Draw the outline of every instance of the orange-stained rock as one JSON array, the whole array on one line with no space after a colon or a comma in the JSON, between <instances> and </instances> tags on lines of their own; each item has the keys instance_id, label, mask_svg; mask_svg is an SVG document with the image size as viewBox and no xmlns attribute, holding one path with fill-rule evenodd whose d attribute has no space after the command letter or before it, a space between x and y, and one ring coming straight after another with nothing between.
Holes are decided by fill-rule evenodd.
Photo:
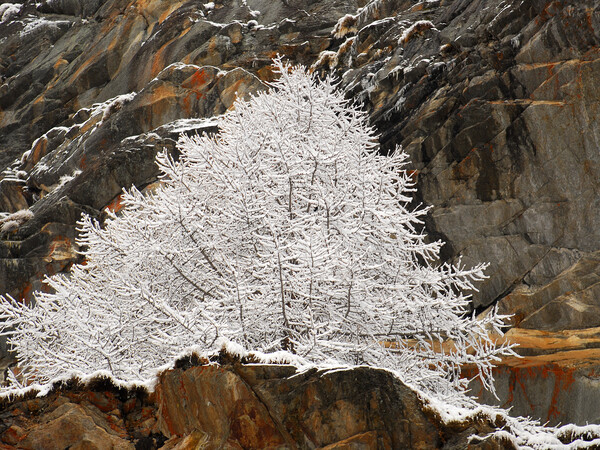
<instances>
[{"instance_id":1,"label":"orange-stained rock","mask_svg":"<svg viewBox=\"0 0 600 450\"><path fill-rule=\"evenodd\" d=\"M294 367L281 365L244 365L230 359L226 365L213 364L169 370L160 375L155 393L151 395L112 386L105 380L97 380L90 385L83 386L73 381L40 398L5 401L0 408L0 447L14 445L29 449L75 448L114 449L140 448L169 450L208 449L389 449L407 449L466 448L469 438L476 438L476 444L468 448L505 449L501 443L483 438L497 427L490 419L482 418L446 425L430 410L423 405L415 393L389 372L365 367L339 370L312 370L299 373ZM157 424L148 429L147 422Z\"/></svg>"},{"instance_id":2,"label":"orange-stained rock","mask_svg":"<svg viewBox=\"0 0 600 450\"><path fill-rule=\"evenodd\" d=\"M6 429L2 434L1 438L4 443L12 445L17 445L21 441L27 436L27 432L22 428L17 425L12 425Z\"/></svg>"},{"instance_id":3,"label":"orange-stained rock","mask_svg":"<svg viewBox=\"0 0 600 450\"><path fill-rule=\"evenodd\" d=\"M182 438L175 437L167 441L161 450L194 450L199 448L208 449L218 448L210 439L210 438L205 432L195 431ZM223 448L226 446L224 445L219 448Z\"/></svg>"},{"instance_id":4,"label":"orange-stained rock","mask_svg":"<svg viewBox=\"0 0 600 450\"><path fill-rule=\"evenodd\" d=\"M476 378L471 384L474 394L485 403L497 405L511 409L512 414L535 417L552 425L570 423L583 424L600 422L600 412L597 406L600 402L600 328L577 330L568 330L555 332L513 328L506 334L506 339L519 345L516 350L523 356L503 359L493 370L498 398L483 389ZM465 377L476 375L474 371L465 368Z\"/></svg>"},{"instance_id":5,"label":"orange-stained rock","mask_svg":"<svg viewBox=\"0 0 600 450\"><path fill-rule=\"evenodd\" d=\"M23 448L38 449L64 448L81 449L113 449L118 450L135 449L134 445L99 426L85 409L78 405L66 402L44 418L44 422L28 432L27 437L18 444Z\"/></svg>"},{"instance_id":6,"label":"orange-stained rock","mask_svg":"<svg viewBox=\"0 0 600 450\"><path fill-rule=\"evenodd\" d=\"M232 371L216 366L203 366L191 368L185 371L178 370L167 372L161 376L160 383L156 393L159 410L159 429L167 436L182 436L190 434L195 430L201 430L209 434L222 437L224 443L227 438L237 441L242 448L262 448L286 445L286 440L270 416L269 412L243 380Z\"/></svg>"},{"instance_id":7,"label":"orange-stained rock","mask_svg":"<svg viewBox=\"0 0 600 450\"><path fill-rule=\"evenodd\" d=\"M441 257L445 262L461 257L467 266L489 261L488 279L479 284L473 300L478 312L496 302L506 313L516 313L512 325L551 334L527 334L521 329L510 334L525 343L522 362L508 361L497 371L504 402L523 405L523 411L538 411L540 419L594 421L598 417L590 402L597 401L596 335L588 329L599 326L600 176L600 0L556 1L486 0L418 2L405 0L378 0L354 17L367 0L216 1L212 10L205 2L146 0L42 0L26 3L0 27L0 214L30 207L34 219L0 240L0 291L28 301L47 275L67 270L76 261L75 224L83 212L102 220L106 208L118 211L120 191L133 185L142 190L158 180L154 157L162 149L177 155L176 143L179 133L215 132L214 123L181 125L180 119L209 118L228 110L236 98L254 93L274 78L270 60L278 54L312 67L316 74L337 76L348 97L362 103L379 133L384 152L401 144L412 160L408 170L418 171L416 201L433 206L424 223L428 234L445 242ZM139 416L134 420L144 438L155 440L156 418ZM398 43L406 29L418 20L432 21L425 31ZM96 105L132 92L137 95L92 116ZM331 412L319 412L307 419L316 423ZM341 17L346 17L335 35L331 31Z\"/></svg>"},{"instance_id":8,"label":"orange-stained rock","mask_svg":"<svg viewBox=\"0 0 600 450\"><path fill-rule=\"evenodd\" d=\"M5 178L0 181L0 210L13 213L23 209L28 209L29 205L28 196L25 190L25 184L24 180Z\"/></svg>"},{"instance_id":9,"label":"orange-stained rock","mask_svg":"<svg viewBox=\"0 0 600 450\"><path fill-rule=\"evenodd\" d=\"M255 393L268 408L272 416L279 419L294 441L301 442L306 446L326 446L373 430L382 442L391 442L392 448L429 448L435 441L435 426L423 412L419 400L404 386L386 372L374 369L358 368L350 370L308 371L289 378L279 378L290 374L285 367L271 370L266 366L255 369L251 366L238 366L235 371L252 386Z\"/></svg>"}]
</instances>

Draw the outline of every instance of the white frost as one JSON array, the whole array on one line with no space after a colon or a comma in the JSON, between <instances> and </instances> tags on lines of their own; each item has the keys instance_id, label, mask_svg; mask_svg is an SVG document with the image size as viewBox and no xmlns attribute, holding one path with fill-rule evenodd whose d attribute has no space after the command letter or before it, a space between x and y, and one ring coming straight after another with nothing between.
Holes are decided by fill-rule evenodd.
<instances>
[{"instance_id":1,"label":"white frost","mask_svg":"<svg viewBox=\"0 0 600 450\"><path fill-rule=\"evenodd\" d=\"M86 265L74 265L69 276L59 275L46 279L51 293L37 292L35 307L6 300L0 303L0 326L24 369L32 371L39 380L49 380L67 372L105 370L127 381L145 379L182 349L195 345L208 353L223 345L240 354L245 347L255 349L254 358L292 361L286 350L313 364L339 366L362 364L388 368L421 389L460 403L464 401L464 385L459 368L467 362L478 367L482 383L491 388L491 367L499 356L513 353L507 344L497 345L487 327L498 328L505 318L493 312L479 321L466 314L470 305L468 294L483 277L484 264L472 268L436 263L441 242L429 243L419 230L426 210L409 207L415 182L405 167L407 155L398 150L385 157L378 152L377 139L365 113L345 99L331 78L320 83L303 68L293 68L276 61L280 76L269 93L261 92L247 101L238 100L233 109L216 119L221 135L181 136L178 146L181 154L177 162L165 153L157 157L163 183L147 197L135 189L123 193L121 215L110 215L102 227L87 215L80 221L80 240ZM91 107L95 121L134 97L134 92Z\"/></svg>"},{"instance_id":2,"label":"white frost","mask_svg":"<svg viewBox=\"0 0 600 450\"><path fill-rule=\"evenodd\" d=\"M15 17L19 14L22 4L5 3L0 5L0 22L6 22L10 21L14 17Z\"/></svg>"}]
</instances>

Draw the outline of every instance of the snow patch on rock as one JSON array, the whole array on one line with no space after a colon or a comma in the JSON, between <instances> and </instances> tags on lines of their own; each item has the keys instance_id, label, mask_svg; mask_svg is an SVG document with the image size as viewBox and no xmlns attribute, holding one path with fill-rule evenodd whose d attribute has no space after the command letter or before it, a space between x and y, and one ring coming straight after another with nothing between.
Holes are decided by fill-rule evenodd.
<instances>
[{"instance_id":1,"label":"snow patch on rock","mask_svg":"<svg viewBox=\"0 0 600 450\"><path fill-rule=\"evenodd\" d=\"M0 5L0 22L8 22L14 18L19 14L21 8L21 4L5 3Z\"/></svg>"}]
</instances>

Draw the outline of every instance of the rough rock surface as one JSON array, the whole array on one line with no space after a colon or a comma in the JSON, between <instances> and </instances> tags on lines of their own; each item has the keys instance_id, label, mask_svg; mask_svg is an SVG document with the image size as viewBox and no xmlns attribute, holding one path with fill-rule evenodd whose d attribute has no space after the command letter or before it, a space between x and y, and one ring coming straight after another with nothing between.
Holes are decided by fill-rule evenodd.
<instances>
[{"instance_id":1,"label":"rough rock surface","mask_svg":"<svg viewBox=\"0 0 600 450\"><path fill-rule=\"evenodd\" d=\"M273 76L269 62L277 53L312 67L319 74L337 74L348 96L364 104L380 134L384 150L401 144L410 155L420 202L433 206L425 224L429 235L447 242L441 257L469 265L489 260L488 279L474 296L474 306L479 312L496 303L503 312L514 313L512 337L540 331L534 343L523 348L524 355L536 346L544 353L543 364L562 364L563 352L553 345L557 335L585 341L598 334L600 299L600 141L600 0L489 0L218 0L214 2L103 0L28 0L14 4L0 3L0 172L0 212L7 214L28 208L34 213L32 220L0 229L0 291L28 301L35 289L44 289L43 275L65 271L77 260L75 224L83 211L101 219L106 208L118 209L120 189L134 185L143 190L158 179L152 157L161 150L175 153L178 133L215 132L210 118L228 109L236 98L262 89ZM545 368L530 377L509 360L498 372L506 371L509 380L524 380L524 394L499 388L507 406L538 397L537 417L581 422L598 420L597 413L577 411L576 383L561 385L558 399L563 416L554 416L553 383L545 384ZM569 357L576 374L597 396L599 363L587 347Z\"/></svg>"},{"instance_id":2,"label":"rough rock surface","mask_svg":"<svg viewBox=\"0 0 600 450\"><path fill-rule=\"evenodd\" d=\"M509 336L522 345L523 359L504 361L496 372L500 404L514 407L513 412L552 422L598 423L597 402L600 362L590 341L598 336L600 297L600 184L600 99L597 87L600 64L600 1L544 1L512 2L466 0L422 2L393 0L377 2L374 7L345 20L337 30L337 40L314 66L317 71L338 73L350 94L365 103L387 149L401 144L411 157L419 190L419 200L433 206L426 225L429 233L446 241L443 257L449 260L461 259L467 265L489 260L488 279L474 296L474 306L480 310L497 303L501 312L513 314ZM555 340L564 341L568 334L569 347L557 348ZM489 393L480 393L485 401L498 403ZM538 331L535 341L522 338ZM428 21L410 29L418 20Z\"/></svg>"},{"instance_id":3,"label":"rough rock surface","mask_svg":"<svg viewBox=\"0 0 600 450\"><path fill-rule=\"evenodd\" d=\"M311 370L299 373L292 366L235 364L188 366L164 372L159 378L156 389L151 395L139 390L117 389L108 382L99 380L86 388L74 383L42 397L6 402L0 412L0 444L1 448L47 449L55 448L90 449L196 449L262 449L269 448L314 449L392 448L429 449L439 448L452 449L467 448L469 437L474 439L468 448L477 449L507 448L506 444L485 436L498 427L489 420L468 420L463 423L444 424L425 406L415 393L388 372L366 368L327 371Z\"/></svg>"},{"instance_id":4,"label":"rough rock surface","mask_svg":"<svg viewBox=\"0 0 600 450\"><path fill-rule=\"evenodd\" d=\"M520 358L508 358L493 370L498 399L489 392L482 389L478 381L474 380L471 385L474 394L486 403L511 408L511 415L530 417L534 417L553 426L558 424L575 423L582 425L600 423L600 411L598 407L600 400L600 327L581 330L547 331L513 328L506 335L507 339L519 344ZM473 371L465 369L465 376L475 375Z\"/></svg>"},{"instance_id":5,"label":"rough rock surface","mask_svg":"<svg viewBox=\"0 0 600 450\"><path fill-rule=\"evenodd\" d=\"M42 288L43 275L66 270L76 260L74 232L55 235L43 231L48 224L65 224L73 230L82 212L101 217L102 210L116 200L123 187L136 186L141 189L158 179L154 157L159 150L174 151L178 135L183 132L215 131L210 124L180 123L182 119L210 118L227 110L237 97L257 92L273 77L270 62L276 54L287 55L300 62L311 63L329 44L331 30L341 15L357 10L356 1L321 1L308 6L300 2L240 2L233 0L217 1L212 9L201 3L178 1L171 2L110 0L102 2L48 1L36 6L35 2L25 1L9 19L0 23L0 170L4 170L0 184L0 208L8 214L30 207L35 218L18 228L3 233L2 237L10 251L3 252L0 262L0 291L28 300L34 290ZM53 248L59 245L73 248L69 257L54 254ZM31 238L39 245L23 245Z\"/></svg>"},{"instance_id":6,"label":"rough rock surface","mask_svg":"<svg viewBox=\"0 0 600 450\"><path fill-rule=\"evenodd\" d=\"M447 241L446 258L462 255L465 264L490 261L489 278L475 297L475 307L486 307L520 286L543 287L585 255L600 249L600 167L599 138L600 124L599 69L600 13L598 1L562 2L491 2L475 1L429 2L410 7L411 2L387 0L358 18L359 32L346 34L336 54L316 65L339 74L352 95L364 101L380 131L384 148L400 144L412 159L422 200L433 207L428 226L430 231ZM402 40L403 32L418 20L430 20L430 25Z\"/></svg>"}]
</instances>

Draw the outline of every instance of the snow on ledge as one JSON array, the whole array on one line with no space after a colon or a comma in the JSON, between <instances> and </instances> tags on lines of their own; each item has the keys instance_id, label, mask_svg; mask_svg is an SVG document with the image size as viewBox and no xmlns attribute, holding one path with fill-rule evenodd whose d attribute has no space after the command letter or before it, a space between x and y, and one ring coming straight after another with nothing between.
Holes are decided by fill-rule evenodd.
<instances>
[{"instance_id":1,"label":"snow on ledge","mask_svg":"<svg viewBox=\"0 0 600 450\"><path fill-rule=\"evenodd\" d=\"M508 411L500 408L484 405L456 406L430 396L401 380L406 385L415 392L421 400L424 408L437 417L442 424L448 425L486 420L498 428L488 436L510 443L520 449L542 449L546 450L599 448L600 444L600 425L589 425L581 426L570 424L555 427L543 426L537 421L527 418L509 416ZM114 387L131 391L140 389L150 393L156 389L161 373L178 368L177 364L183 361L196 359L207 365L220 365L214 361L222 355L249 364L262 364L291 365L297 368L297 373L292 378L311 369L323 370L323 374L351 370L360 366L326 365L316 366L297 355L284 351L268 353L247 350L240 345L222 338L217 343L218 352L207 353L198 347L191 347L178 354L173 361L155 369L153 376L147 379L126 382L117 378L107 371L103 370L87 374L79 372L71 372L43 384L33 384L27 387L7 389L0 393L0 401L12 401L27 397L44 397L54 390L75 381L82 386L91 385L100 380L110 382ZM387 371L395 376L399 375L388 369L372 367L374 369Z\"/></svg>"},{"instance_id":2,"label":"snow on ledge","mask_svg":"<svg viewBox=\"0 0 600 450\"><path fill-rule=\"evenodd\" d=\"M216 347L220 351L210 352L203 351L198 347L188 348L179 353L171 362L154 369L152 376L146 379L127 381L121 380L108 371L104 370L95 371L89 374L78 371L70 371L43 384L35 383L23 388L12 387L0 389L0 401L10 401L32 396L41 397L48 395L55 389L74 381L85 386L102 379L110 382L117 388L121 388L129 390L143 389L149 392L153 392L162 373L176 368L178 362L184 360L193 358L206 361L206 365L217 364L214 360L223 354L235 359L251 361L252 364L263 364L292 365L301 370L316 367L299 356L285 351L279 351L267 354L257 351L247 351L241 345L222 338L217 343Z\"/></svg>"},{"instance_id":3,"label":"snow on ledge","mask_svg":"<svg viewBox=\"0 0 600 450\"><path fill-rule=\"evenodd\" d=\"M466 422L474 422L487 419L491 423L496 425L497 431L490 433L489 437L493 437L501 441L510 442L515 448L538 450L579 449L598 448L600 444L600 425L592 425L580 426L572 424L554 427L541 425L539 421L523 417L512 417L506 409L484 405L478 405L471 407L460 407L443 402L425 394L418 393L425 407L440 419L442 423L447 424Z\"/></svg>"}]
</instances>

